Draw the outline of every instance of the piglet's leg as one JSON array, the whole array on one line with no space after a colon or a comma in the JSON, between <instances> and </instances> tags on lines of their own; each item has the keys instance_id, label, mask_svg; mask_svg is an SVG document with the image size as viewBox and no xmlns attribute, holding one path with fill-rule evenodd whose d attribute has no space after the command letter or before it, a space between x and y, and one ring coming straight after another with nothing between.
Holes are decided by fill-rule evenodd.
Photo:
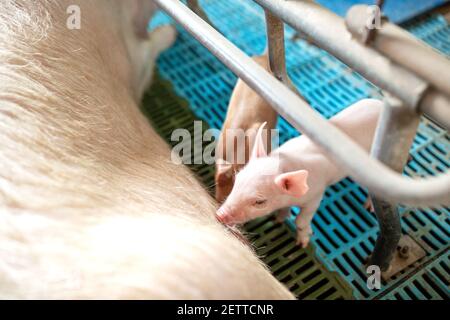
<instances>
[{"instance_id":1,"label":"piglet's leg","mask_svg":"<svg viewBox=\"0 0 450 320\"><path fill-rule=\"evenodd\" d=\"M280 223L282 223L289 217L291 208L282 208L284 209L280 209L276 214L276 221Z\"/></svg>"},{"instance_id":2,"label":"piglet's leg","mask_svg":"<svg viewBox=\"0 0 450 320\"><path fill-rule=\"evenodd\" d=\"M311 222L314 215L318 207L319 201L317 204L306 207L302 207L300 213L297 217L295 222L297 229L297 244L301 246L302 248L306 248L309 243L310 237L313 234L311 226Z\"/></svg>"}]
</instances>

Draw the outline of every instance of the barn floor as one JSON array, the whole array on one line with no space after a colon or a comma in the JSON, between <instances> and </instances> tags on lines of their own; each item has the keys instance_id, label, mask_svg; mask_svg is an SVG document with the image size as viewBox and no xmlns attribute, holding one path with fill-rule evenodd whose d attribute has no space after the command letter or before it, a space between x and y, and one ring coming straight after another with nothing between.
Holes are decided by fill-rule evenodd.
<instances>
[{"instance_id":1,"label":"barn floor","mask_svg":"<svg viewBox=\"0 0 450 320\"><path fill-rule=\"evenodd\" d=\"M285 225L277 224L271 216L246 224L245 230L255 246L258 253L276 276L300 299L450 299L450 208L430 209L400 208L403 233L410 236L425 249L427 255L410 267L383 284L380 290L369 290L366 285L365 261L374 246L378 228L375 216L364 209L363 205L367 192L348 177L328 189L313 222L314 235L310 247L305 250L296 247L292 221L297 211ZM162 55L158 62L158 72L154 84L144 99L143 108L152 123L165 140L171 143L170 136L174 129L186 128L193 132L194 119L202 121L204 129L221 127L232 90L237 79L232 73L184 30L178 27L180 33L176 44ZM379 97L379 90L367 81L330 55L300 40L290 40L295 32L288 26L286 31L287 63L290 76L301 92L318 112L328 118L358 100L368 97ZM224 1L206 0L201 2L207 13L219 31L249 55L261 54L265 47L264 12L250 0L230 0ZM412 159L407 166L404 173L411 176L433 175L445 171L450 165L450 135L424 117L411 150ZM406 22L402 26L444 54L450 57L450 27L447 20L439 14L427 14ZM212 192L214 167L205 165L192 165L192 169ZM298 135L297 131L281 118L279 124L281 142ZM171 20L161 13L153 22L153 26L165 23Z\"/></svg>"}]
</instances>

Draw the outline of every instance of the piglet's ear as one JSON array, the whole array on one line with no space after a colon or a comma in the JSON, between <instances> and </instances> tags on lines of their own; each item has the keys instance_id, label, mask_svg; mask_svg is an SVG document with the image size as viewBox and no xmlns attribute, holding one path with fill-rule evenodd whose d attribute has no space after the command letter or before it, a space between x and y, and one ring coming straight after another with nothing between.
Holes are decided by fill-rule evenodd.
<instances>
[{"instance_id":1,"label":"piglet's ear","mask_svg":"<svg viewBox=\"0 0 450 320\"><path fill-rule=\"evenodd\" d=\"M296 197L300 197L304 195L308 192L309 188L307 181L308 175L308 171L304 170L295 171L281 174L275 178L275 184L285 193L291 196Z\"/></svg>"},{"instance_id":2,"label":"piglet's ear","mask_svg":"<svg viewBox=\"0 0 450 320\"><path fill-rule=\"evenodd\" d=\"M265 125L266 127L267 122L264 122L259 128L256 134L253 148L252 153L250 160L253 160L262 157L267 156L267 153L265 149L263 136L263 132Z\"/></svg>"}]
</instances>

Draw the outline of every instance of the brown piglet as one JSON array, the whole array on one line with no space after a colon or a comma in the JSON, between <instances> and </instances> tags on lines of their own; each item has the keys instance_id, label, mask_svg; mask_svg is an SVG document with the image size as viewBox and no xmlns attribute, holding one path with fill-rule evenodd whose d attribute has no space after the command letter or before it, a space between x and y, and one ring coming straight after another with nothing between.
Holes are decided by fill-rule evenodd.
<instances>
[{"instance_id":1,"label":"brown piglet","mask_svg":"<svg viewBox=\"0 0 450 320\"><path fill-rule=\"evenodd\" d=\"M216 190L215 197L218 202L223 202L230 193L233 187L235 174L248 162L250 150L252 150L258 128L265 122L266 124L265 144L270 151L272 137L270 129L274 129L277 122L277 113L264 99L253 90L243 81L239 79L233 91L226 116L219 139L216 150L216 165L215 180ZM267 54L253 57L254 60L268 71L270 71L269 63Z\"/></svg>"}]
</instances>

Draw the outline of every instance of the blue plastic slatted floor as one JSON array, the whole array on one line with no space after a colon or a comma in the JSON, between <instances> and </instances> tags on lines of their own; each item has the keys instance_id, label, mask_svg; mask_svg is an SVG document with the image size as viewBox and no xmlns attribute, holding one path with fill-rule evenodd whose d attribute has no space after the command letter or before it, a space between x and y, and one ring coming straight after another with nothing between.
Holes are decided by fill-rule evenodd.
<instances>
[{"instance_id":1,"label":"blue plastic slatted floor","mask_svg":"<svg viewBox=\"0 0 450 320\"><path fill-rule=\"evenodd\" d=\"M377 291L372 291L366 288L366 275L363 268L364 261L373 249L378 229L375 216L362 208L366 198L365 190L348 178L329 188L313 221L314 236L312 240L317 249L317 254L328 269L338 271L354 289L355 298L411 298L415 297L450 298L449 279L450 211L442 208L438 210L401 208L401 213L403 232L410 235L426 249L427 257L408 269ZM178 95L187 99L192 109L198 117L208 122L211 127L221 128L231 93L236 81L236 76L185 31L179 27L180 34L175 46L162 55L158 63L161 75L172 82ZM318 112L328 118L362 98L379 96L378 89L330 55L302 41L290 41L294 31L288 27L286 31L287 63L290 76L301 92ZM200 2L219 31L249 55L261 54L265 47L265 28L263 11L250 0L230 0L224 1L206 0ZM417 176L435 174L446 170L450 165L450 137L442 129L424 119L421 124L411 152L413 159L404 170L407 175ZM450 56L450 27L445 19L439 16L427 16L408 23L404 26L414 34L445 54ZM281 142L298 135L295 129L281 118L279 124ZM162 13L152 22L153 26L171 21Z\"/></svg>"}]
</instances>

